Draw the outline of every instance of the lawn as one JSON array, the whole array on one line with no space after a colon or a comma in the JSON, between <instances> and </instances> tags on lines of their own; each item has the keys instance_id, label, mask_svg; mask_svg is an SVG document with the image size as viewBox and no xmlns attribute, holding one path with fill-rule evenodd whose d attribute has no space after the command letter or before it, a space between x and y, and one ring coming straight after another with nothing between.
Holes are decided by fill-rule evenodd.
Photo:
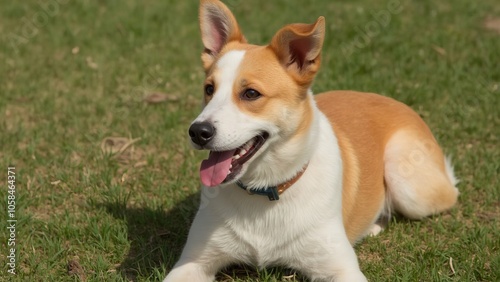
<instances>
[{"instance_id":1,"label":"lawn","mask_svg":"<svg viewBox=\"0 0 500 282\"><path fill-rule=\"evenodd\" d=\"M44 0L14 1L0 0L0 207L1 281L157 281L163 278L179 257L198 203L199 183L198 166L207 153L192 150L188 142L187 128L200 110L203 75L200 60L201 47L197 17L198 1L150 0L92 1ZM394 215L388 229L378 236L364 240L356 246L362 270L371 281L500 281L500 6L497 0L469 1L413 1L405 0L307 1L227 0L250 42L266 44L281 25L293 22L312 22L321 14L327 19L327 36L323 50L323 64L314 86L315 93L333 89L348 89L375 92L398 99L414 108L427 122L447 154L453 158L461 194L457 205L448 212L419 221L410 221ZM219 274L219 281L302 281L299 273L280 268L258 271L250 266L237 266ZM11 259L15 260L15 275L9 273Z\"/></svg>"}]
</instances>

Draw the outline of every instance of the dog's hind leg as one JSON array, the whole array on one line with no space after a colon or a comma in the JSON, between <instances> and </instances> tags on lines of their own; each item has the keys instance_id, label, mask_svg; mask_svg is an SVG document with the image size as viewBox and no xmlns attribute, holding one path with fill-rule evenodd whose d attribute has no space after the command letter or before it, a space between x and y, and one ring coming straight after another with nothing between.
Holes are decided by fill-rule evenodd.
<instances>
[{"instance_id":1,"label":"dog's hind leg","mask_svg":"<svg viewBox=\"0 0 500 282\"><path fill-rule=\"evenodd\" d=\"M455 204L459 193L455 186L457 182L450 164L443 154L439 146L430 131L418 130L405 130L394 133L387 144L384 155L385 167L385 179L390 205L396 211L411 219L417 219L449 209Z\"/></svg>"},{"instance_id":2,"label":"dog's hind leg","mask_svg":"<svg viewBox=\"0 0 500 282\"><path fill-rule=\"evenodd\" d=\"M375 223L373 223L368 232L368 236L375 236L382 232L388 225L388 224L390 220L390 213L386 213L384 210L379 216Z\"/></svg>"}]
</instances>

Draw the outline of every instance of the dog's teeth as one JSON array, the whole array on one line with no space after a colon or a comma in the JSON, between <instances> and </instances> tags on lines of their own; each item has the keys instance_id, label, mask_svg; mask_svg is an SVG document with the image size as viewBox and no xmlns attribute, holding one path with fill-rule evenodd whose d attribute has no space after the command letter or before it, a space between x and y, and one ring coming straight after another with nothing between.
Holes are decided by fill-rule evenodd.
<instances>
[{"instance_id":1,"label":"dog's teeth","mask_svg":"<svg viewBox=\"0 0 500 282\"><path fill-rule=\"evenodd\" d=\"M232 167L232 164L231 163L229 169L233 168Z\"/></svg>"},{"instance_id":2,"label":"dog's teeth","mask_svg":"<svg viewBox=\"0 0 500 282\"><path fill-rule=\"evenodd\" d=\"M239 156L245 155L247 152L247 150L245 149L241 149L240 154L239 152Z\"/></svg>"},{"instance_id":3,"label":"dog's teeth","mask_svg":"<svg viewBox=\"0 0 500 282\"><path fill-rule=\"evenodd\" d=\"M238 160L241 156L238 154L234 156L234 159Z\"/></svg>"},{"instance_id":4,"label":"dog's teeth","mask_svg":"<svg viewBox=\"0 0 500 282\"><path fill-rule=\"evenodd\" d=\"M245 148L248 152L248 148L249 149L254 145L255 141L252 139L251 141L246 144L245 143Z\"/></svg>"}]
</instances>

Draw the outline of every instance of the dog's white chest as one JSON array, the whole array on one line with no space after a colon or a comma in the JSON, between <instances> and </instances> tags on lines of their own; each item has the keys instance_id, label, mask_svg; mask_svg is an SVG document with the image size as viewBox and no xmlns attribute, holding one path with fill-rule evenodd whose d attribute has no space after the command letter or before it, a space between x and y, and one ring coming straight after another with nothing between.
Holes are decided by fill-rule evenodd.
<instances>
[{"instance_id":1,"label":"dog's white chest","mask_svg":"<svg viewBox=\"0 0 500 282\"><path fill-rule=\"evenodd\" d=\"M293 253L296 242L292 242L292 240L298 240L303 234L295 227L304 225L295 221L291 217L285 214L286 207L281 207L261 210L260 215L255 209L246 211L229 221L224 231L227 235L232 237L232 241L236 243L238 248L230 247L234 249L227 248L228 253L232 253L238 256L239 259L258 266L262 266L275 264L279 264L283 258L283 253Z\"/></svg>"},{"instance_id":2,"label":"dog's white chest","mask_svg":"<svg viewBox=\"0 0 500 282\"><path fill-rule=\"evenodd\" d=\"M302 182L308 187L296 187L292 190L287 190L278 201L270 202L267 197L258 195L249 195L238 187L228 187L229 190L221 191L220 197L211 202L209 207L214 213L219 215L220 228L216 237L217 245L237 260L258 266L277 265L289 262L296 258L300 258L300 253L304 251L304 246L316 244L311 241L310 234L316 234L318 226L324 226L320 223L332 221L328 219L330 212L325 212L318 214L317 210L331 209L334 204L334 193L310 193L309 188L313 188L316 183L307 180L314 175L304 175ZM301 199L308 199L302 202Z\"/></svg>"}]
</instances>

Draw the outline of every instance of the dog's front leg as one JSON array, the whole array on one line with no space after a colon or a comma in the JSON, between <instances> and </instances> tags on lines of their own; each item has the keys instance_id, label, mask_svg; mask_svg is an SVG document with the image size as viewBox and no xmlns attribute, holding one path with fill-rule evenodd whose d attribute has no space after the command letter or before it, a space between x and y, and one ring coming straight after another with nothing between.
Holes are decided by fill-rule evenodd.
<instances>
[{"instance_id":1,"label":"dog's front leg","mask_svg":"<svg viewBox=\"0 0 500 282\"><path fill-rule=\"evenodd\" d=\"M330 225L321 227L317 230L313 231L314 237L310 237L304 245L305 249L301 251L303 255L296 268L308 276L313 281L357 282L363 282L368 281L360 270L355 252L346 235L340 221Z\"/></svg>"},{"instance_id":2,"label":"dog's front leg","mask_svg":"<svg viewBox=\"0 0 500 282\"><path fill-rule=\"evenodd\" d=\"M214 216L209 216L210 210L199 211L195 218L191 227L186 245L179 260L164 280L164 282L189 282L187 281L206 282L213 281L218 270L222 268L231 262L230 257L219 248L221 235L223 228L217 221Z\"/></svg>"}]
</instances>

